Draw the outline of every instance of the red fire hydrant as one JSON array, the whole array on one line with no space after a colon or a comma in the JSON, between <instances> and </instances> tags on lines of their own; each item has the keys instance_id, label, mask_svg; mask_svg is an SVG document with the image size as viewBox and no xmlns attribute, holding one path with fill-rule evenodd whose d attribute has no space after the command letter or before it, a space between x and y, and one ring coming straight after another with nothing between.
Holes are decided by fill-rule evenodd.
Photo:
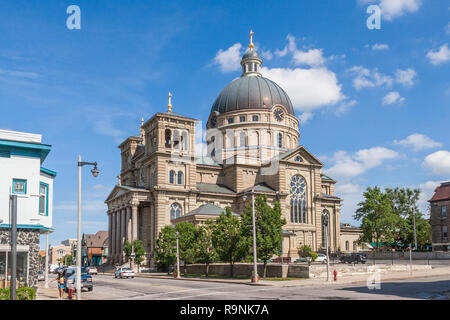
<instances>
[{"instance_id":1,"label":"red fire hydrant","mask_svg":"<svg viewBox=\"0 0 450 320\"><path fill-rule=\"evenodd\" d=\"M337 270L334 270L333 275L334 273L334 281L337 281L337 273L338 275Z\"/></svg>"}]
</instances>

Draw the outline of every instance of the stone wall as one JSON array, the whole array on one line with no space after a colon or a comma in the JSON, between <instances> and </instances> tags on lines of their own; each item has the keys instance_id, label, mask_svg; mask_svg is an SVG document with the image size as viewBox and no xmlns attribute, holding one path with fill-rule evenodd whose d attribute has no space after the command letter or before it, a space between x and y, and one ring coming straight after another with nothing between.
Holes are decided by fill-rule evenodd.
<instances>
[{"instance_id":1,"label":"stone wall","mask_svg":"<svg viewBox=\"0 0 450 320\"><path fill-rule=\"evenodd\" d=\"M391 252L387 252L381 251L383 252L366 252L367 260L370 261L372 260L375 253L375 259L386 260L391 260L393 256L395 261L399 259L409 260L410 255L409 251L397 251L393 253ZM450 252L436 251L431 252L412 252L412 260L450 260Z\"/></svg>"},{"instance_id":2,"label":"stone wall","mask_svg":"<svg viewBox=\"0 0 450 320\"><path fill-rule=\"evenodd\" d=\"M338 273L338 277L343 276L347 276L369 274L373 273L377 270L382 273L387 272L409 272L411 268L409 264L397 265L375 265L375 266L364 264L357 264L353 265L349 264L340 264L338 265L330 266L330 274L331 278L335 269ZM309 274L310 278L326 278L327 274L327 265L315 265L311 265ZM411 270L431 270L433 266L425 265L413 265Z\"/></svg>"},{"instance_id":3,"label":"stone wall","mask_svg":"<svg viewBox=\"0 0 450 320\"><path fill-rule=\"evenodd\" d=\"M267 264L266 277L280 277L284 278L288 277L309 278L309 267L306 265L295 265ZM209 267L209 275L226 276L230 276L230 264L211 264ZM253 264L234 264L233 271L234 276L246 276L251 277L253 270ZM188 265L186 270L188 274L206 274L206 266L203 264L191 264L193 265ZM261 277L263 274L263 264L258 264L258 273ZM180 272L184 273L184 266L180 264Z\"/></svg>"},{"instance_id":4,"label":"stone wall","mask_svg":"<svg viewBox=\"0 0 450 320\"><path fill-rule=\"evenodd\" d=\"M29 258L28 266L29 270L28 281L28 286L36 289L38 284L37 275L39 268L39 250L40 234L38 230L32 229L18 229L17 236L17 245L28 245L29 249L28 260ZM10 229L0 229L0 244L10 244Z\"/></svg>"}]
</instances>

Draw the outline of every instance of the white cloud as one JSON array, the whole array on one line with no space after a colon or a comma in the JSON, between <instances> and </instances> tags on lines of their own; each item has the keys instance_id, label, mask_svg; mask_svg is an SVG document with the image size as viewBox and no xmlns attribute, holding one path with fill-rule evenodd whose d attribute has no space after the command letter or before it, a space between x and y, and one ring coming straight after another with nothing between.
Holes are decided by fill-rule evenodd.
<instances>
[{"instance_id":1,"label":"white cloud","mask_svg":"<svg viewBox=\"0 0 450 320\"><path fill-rule=\"evenodd\" d=\"M107 208L106 204L104 203L104 199L100 200L83 200L82 205L82 209L83 211L94 212L96 211L101 212L106 212ZM77 204L76 202L68 201L64 201L66 202L61 202L57 203L53 206L53 210L57 212L58 211L67 211L76 212L77 210Z\"/></svg>"},{"instance_id":2,"label":"white cloud","mask_svg":"<svg viewBox=\"0 0 450 320\"><path fill-rule=\"evenodd\" d=\"M126 135L126 132L122 130L114 128L111 119L103 119L96 121L94 124L94 131L98 133L103 135L112 137L113 138L115 143L121 143L124 139Z\"/></svg>"},{"instance_id":3,"label":"white cloud","mask_svg":"<svg viewBox=\"0 0 450 320\"><path fill-rule=\"evenodd\" d=\"M414 78L415 78L417 74L414 69L410 68L409 69L403 70L397 69L395 72L395 78L396 82L402 84L406 86L413 86L414 84Z\"/></svg>"},{"instance_id":4,"label":"white cloud","mask_svg":"<svg viewBox=\"0 0 450 320\"><path fill-rule=\"evenodd\" d=\"M307 122L313 118L313 113L309 112L304 112L298 117L301 124L306 124Z\"/></svg>"},{"instance_id":5,"label":"white cloud","mask_svg":"<svg viewBox=\"0 0 450 320\"><path fill-rule=\"evenodd\" d=\"M443 44L438 51L434 51L430 50L427 54L427 58L429 59L431 64L435 65L439 65L447 62L450 61L450 51L448 47L448 44Z\"/></svg>"},{"instance_id":6,"label":"white cloud","mask_svg":"<svg viewBox=\"0 0 450 320\"><path fill-rule=\"evenodd\" d=\"M240 61L242 57L242 45L239 43L237 43L225 50L219 50L213 60L215 64L218 64L222 72L229 72L236 71L240 69Z\"/></svg>"},{"instance_id":7,"label":"white cloud","mask_svg":"<svg viewBox=\"0 0 450 320\"><path fill-rule=\"evenodd\" d=\"M425 158L422 164L423 167L426 168L431 169L432 173L436 175L450 175L450 151L440 150L429 155Z\"/></svg>"},{"instance_id":8,"label":"white cloud","mask_svg":"<svg viewBox=\"0 0 450 320\"><path fill-rule=\"evenodd\" d=\"M355 100L345 100L347 101L343 101L335 110L335 114L337 115L341 115L348 111L350 109L355 105L357 104L357 101Z\"/></svg>"},{"instance_id":9,"label":"white cloud","mask_svg":"<svg viewBox=\"0 0 450 320\"><path fill-rule=\"evenodd\" d=\"M264 60L268 60L268 61L272 60L273 56L272 52L269 50L265 50L261 51L261 56Z\"/></svg>"},{"instance_id":10,"label":"white cloud","mask_svg":"<svg viewBox=\"0 0 450 320\"><path fill-rule=\"evenodd\" d=\"M282 57L286 56L288 52L293 52L296 50L295 37L289 34L288 34L286 38L288 41L288 43L283 50L276 49L275 51L275 55Z\"/></svg>"},{"instance_id":11,"label":"white cloud","mask_svg":"<svg viewBox=\"0 0 450 320\"><path fill-rule=\"evenodd\" d=\"M293 60L296 65L307 65L313 67L317 67L321 66L325 64L326 60L323 56L323 49L311 49L307 51L300 51L298 50L294 51L293 56Z\"/></svg>"},{"instance_id":12,"label":"white cloud","mask_svg":"<svg viewBox=\"0 0 450 320\"><path fill-rule=\"evenodd\" d=\"M207 146L205 140L205 136L206 132L204 131L202 126L202 122L200 122L196 125L195 130L195 147L194 145L196 157L197 156L206 156L207 152Z\"/></svg>"},{"instance_id":13,"label":"white cloud","mask_svg":"<svg viewBox=\"0 0 450 320\"><path fill-rule=\"evenodd\" d=\"M375 44L372 46L372 50L376 51L387 50L389 49L389 45L385 44Z\"/></svg>"},{"instance_id":14,"label":"white cloud","mask_svg":"<svg viewBox=\"0 0 450 320\"><path fill-rule=\"evenodd\" d=\"M363 66L354 66L347 71L355 75L355 77L353 80L353 86L358 90L368 87L375 87L385 85L389 87L393 85L393 78L378 72L377 69L371 71Z\"/></svg>"},{"instance_id":15,"label":"white cloud","mask_svg":"<svg viewBox=\"0 0 450 320\"><path fill-rule=\"evenodd\" d=\"M422 4L422 0L381 0L380 5L382 15L385 19L389 21L397 17L399 17L407 13L417 12Z\"/></svg>"},{"instance_id":16,"label":"white cloud","mask_svg":"<svg viewBox=\"0 0 450 320\"><path fill-rule=\"evenodd\" d=\"M354 66L347 70L350 74L354 75L353 84L354 88L358 90L365 88L370 88L383 86L390 87L395 83L399 83L405 86L410 86L414 85L414 80L417 74L414 69L410 68L405 70L397 69L394 74L395 76L386 75L382 73L378 72L377 68L370 70L362 66Z\"/></svg>"},{"instance_id":17,"label":"white cloud","mask_svg":"<svg viewBox=\"0 0 450 320\"><path fill-rule=\"evenodd\" d=\"M42 77L41 75L34 72L27 72L23 71L11 70L0 69L0 75L11 76L9 77L20 78L30 79L32 80L37 79Z\"/></svg>"},{"instance_id":18,"label":"white cloud","mask_svg":"<svg viewBox=\"0 0 450 320\"><path fill-rule=\"evenodd\" d=\"M349 178L357 176L374 167L381 165L384 160L393 159L397 158L399 156L397 152L383 147L374 147L369 149L363 149L356 152L353 156L349 156L345 151L336 151L331 160L331 161L335 163L330 169L324 170L333 177L344 178Z\"/></svg>"},{"instance_id":19,"label":"white cloud","mask_svg":"<svg viewBox=\"0 0 450 320\"><path fill-rule=\"evenodd\" d=\"M450 22L448 22L447 26L445 28L446 33L449 34L450 34Z\"/></svg>"},{"instance_id":20,"label":"white cloud","mask_svg":"<svg viewBox=\"0 0 450 320\"><path fill-rule=\"evenodd\" d=\"M341 90L342 85L339 84L335 73L324 67L307 69L297 68L293 69L287 68L271 68L263 67L261 72L266 77L274 81L284 89L290 97L295 108L300 111L310 111L325 106L334 105L343 99L344 96Z\"/></svg>"},{"instance_id":21,"label":"white cloud","mask_svg":"<svg viewBox=\"0 0 450 320\"><path fill-rule=\"evenodd\" d=\"M359 185L348 182L346 183L337 183L335 188L335 192L338 194L345 194L360 193L362 190L360 186Z\"/></svg>"},{"instance_id":22,"label":"white cloud","mask_svg":"<svg viewBox=\"0 0 450 320\"><path fill-rule=\"evenodd\" d=\"M436 188L437 187L442 183L438 181L428 181L424 183L419 185L419 188L421 191L418 202L418 205L421 212L425 214L429 214L428 209L428 205L429 205L428 201L433 195Z\"/></svg>"},{"instance_id":23,"label":"white cloud","mask_svg":"<svg viewBox=\"0 0 450 320\"><path fill-rule=\"evenodd\" d=\"M390 92L384 96L383 101L383 105L390 105L400 103L404 101L406 99L402 97L401 97L399 93L397 92Z\"/></svg>"},{"instance_id":24,"label":"white cloud","mask_svg":"<svg viewBox=\"0 0 450 320\"><path fill-rule=\"evenodd\" d=\"M415 151L419 151L425 149L440 147L442 146L442 144L433 140L427 136L422 134L414 133L416 134L409 135L406 139L400 140L394 140L394 144L397 145L401 145L406 147L410 147Z\"/></svg>"}]
</instances>

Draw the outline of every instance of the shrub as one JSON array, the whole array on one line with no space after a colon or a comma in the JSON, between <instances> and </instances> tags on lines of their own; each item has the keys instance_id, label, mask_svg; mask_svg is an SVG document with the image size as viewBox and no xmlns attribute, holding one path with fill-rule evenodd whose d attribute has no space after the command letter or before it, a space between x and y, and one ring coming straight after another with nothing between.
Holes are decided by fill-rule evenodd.
<instances>
[{"instance_id":1,"label":"shrub","mask_svg":"<svg viewBox=\"0 0 450 320\"><path fill-rule=\"evenodd\" d=\"M310 256L311 251L312 251L311 247L307 245L304 245L298 248L298 253L300 257L306 257Z\"/></svg>"},{"instance_id":2,"label":"shrub","mask_svg":"<svg viewBox=\"0 0 450 320\"><path fill-rule=\"evenodd\" d=\"M34 300L35 298L36 292L34 288L28 287L20 287L22 288L17 288L16 293L16 300ZM8 288L4 288L0 289L0 300L10 300L10 289Z\"/></svg>"},{"instance_id":3,"label":"shrub","mask_svg":"<svg viewBox=\"0 0 450 320\"><path fill-rule=\"evenodd\" d=\"M318 255L317 253L311 251L309 254L309 255L312 259L312 261L315 261L317 259Z\"/></svg>"}]
</instances>

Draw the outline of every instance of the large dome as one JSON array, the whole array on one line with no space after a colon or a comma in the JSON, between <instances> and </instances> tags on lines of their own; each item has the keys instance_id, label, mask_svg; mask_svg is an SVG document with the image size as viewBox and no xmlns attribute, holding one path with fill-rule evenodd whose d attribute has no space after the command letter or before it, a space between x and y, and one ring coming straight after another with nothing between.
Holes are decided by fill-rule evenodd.
<instances>
[{"instance_id":1,"label":"large dome","mask_svg":"<svg viewBox=\"0 0 450 320\"><path fill-rule=\"evenodd\" d=\"M240 110L251 109L271 108L273 106L277 104L283 105L291 115L295 115L290 98L283 89L274 82L261 76L253 76L243 75L243 76L233 81L223 89L216 99L212 107L211 112L216 111L223 113Z\"/></svg>"}]
</instances>

